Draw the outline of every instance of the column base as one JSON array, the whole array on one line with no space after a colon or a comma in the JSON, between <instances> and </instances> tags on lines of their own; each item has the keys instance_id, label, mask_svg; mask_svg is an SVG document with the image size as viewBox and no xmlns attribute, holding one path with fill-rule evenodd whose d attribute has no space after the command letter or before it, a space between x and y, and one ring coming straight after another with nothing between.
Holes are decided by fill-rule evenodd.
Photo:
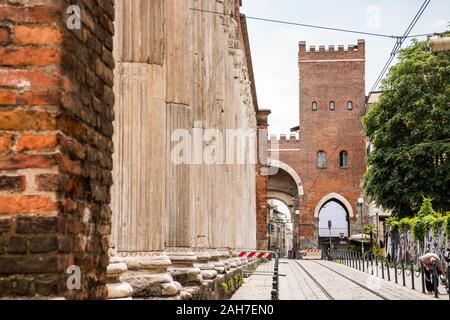
<instances>
[{"instance_id":1,"label":"column base","mask_svg":"<svg viewBox=\"0 0 450 320\"><path fill-rule=\"evenodd\" d=\"M215 270L215 265L211 262L212 258L210 253L205 250L206 251L197 251L196 254L197 258L197 262L193 265L201 270L201 273L203 280L212 280L216 278L218 274L217 270Z\"/></svg>"},{"instance_id":2,"label":"column base","mask_svg":"<svg viewBox=\"0 0 450 320\"><path fill-rule=\"evenodd\" d=\"M152 254L150 253L146 256L127 256L122 258L127 266L129 271L122 276L122 280L130 284L133 289L133 297L166 297L175 296L181 291L181 285L175 281L168 271L168 268L171 264L170 259L164 253Z\"/></svg>"},{"instance_id":3,"label":"column base","mask_svg":"<svg viewBox=\"0 0 450 320\"><path fill-rule=\"evenodd\" d=\"M110 262L107 268L107 281L106 285L108 292L108 299L132 299L133 289L130 284L124 282L120 279L123 274L127 272L128 269L126 264L122 260L112 248L109 252L110 258Z\"/></svg>"},{"instance_id":4,"label":"column base","mask_svg":"<svg viewBox=\"0 0 450 320\"><path fill-rule=\"evenodd\" d=\"M222 274L226 273L226 268L224 263L220 260L221 256L221 253L215 249L209 249L208 251L211 257L211 262L214 266L214 270L217 271L218 274Z\"/></svg>"},{"instance_id":5,"label":"column base","mask_svg":"<svg viewBox=\"0 0 450 320\"><path fill-rule=\"evenodd\" d=\"M197 257L190 249L182 248L171 248L168 252L168 257L170 258L172 265L167 269L173 278L184 286L194 286L201 285L203 280L202 274L200 269L193 264L197 262Z\"/></svg>"},{"instance_id":6,"label":"column base","mask_svg":"<svg viewBox=\"0 0 450 320\"><path fill-rule=\"evenodd\" d=\"M225 272L227 272L231 270L231 265L233 264L230 260L230 259L232 255L230 249L226 248L221 248L223 249L219 249L218 251L220 255L219 260L223 263L225 268Z\"/></svg>"}]
</instances>

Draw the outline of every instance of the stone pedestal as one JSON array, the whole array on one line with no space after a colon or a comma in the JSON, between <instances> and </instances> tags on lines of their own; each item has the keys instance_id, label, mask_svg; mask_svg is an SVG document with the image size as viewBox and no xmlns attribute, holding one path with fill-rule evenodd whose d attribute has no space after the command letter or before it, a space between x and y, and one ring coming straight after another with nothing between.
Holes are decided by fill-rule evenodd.
<instances>
[{"instance_id":1,"label":"stone pedestal","mask_svg":"<svg viewBox=\"0 0 450 320\"><path fill-rule=\"evenodd\" d=\"M172 264L168 269L173 278L184 286L194 286L201 285L203 280L201 270L194 265L197 261L197 256L193 252L188 249L183 249L171 248L168 254Z\"/></svg>"},{"instance_id":2,"label":"stone pedestal","mask_svg":"<svg viewBox=\"0 0 450 320\"><path fill-rule=\"evenodd\" d=\"M163 297L176 296L179 292L181 288L180 284L174 281L172 276L168 271L171 262L167 255L163 254L158 255L138 256L132 256L122 257L129 270L122 276L122 280L130 284L133 289L133 297L149 297L156 296Z\"/></svg>"},{"instance_id":3,"label":"stone pedestal","mask_svg":"<svg viewBox=\"0 0 450 320\"><path fill-rule=\"evenodd\" d=\"M108 290L108 299L121 299L125 300L127 299L131 299L133 291L131 285L125 282L121 281L121 276L128 270L127 266L119 256L111 249L109 254L110 256L110 262L107 268L107 282L106 286Z\"/></svg>"},{"instance_id":4,"label":"stone pedestal","mask_svg":"<svg viewBox=\"0 0 450 320\"><path fill-rule=\"evenodd\" d=\"M232 258L234 261L237 267L239 268L243 266L243 263L240 257L239 258L239 253L242 251L232 251L232 254L233 258Z\"/></svg>"},{"instance_id":5,"label":"stone pedestal","mask_svg":"<svg viewBox=\"0 0 450 320\"><path fill-rule=\"evenodd\" d=\"M225 265L220 259L221 258L221 254L215 249L209 249L208 252L210 254L211 258L211 264L215 265L214 266L215 271L216 270L218 274L223 274L226 272Z\"/></svg>"},{"instance_id":6,"label":"stone pedestal","mask_svg":"<svg viewBox=\"0 0 450 320\"><path fill-rule=\"evenodd\" d=\"M197 262L193 265L201 270L201 273L203 280L212 280L216 278L218 274L218 272L215 268L215 264L212 262L212 258L210 253L204 250L201 251L197 251L196 254L197 258Z\"/></svg>"},{"instance_id":7,"label":"stone pedestal","mask_svg":"<svg viewBox=\"0 0 450 320\"><path fill-rule=\"evenodd\" d=\"M218 250L220 255L220 261L224 264L225 270L225 272L227 272L231 270L232 265L236 266L235 265L235 263L230 260L232 259L230 259L232 256L231 252L229 249L225 248L226 249L220 249Z\"/></svg>"}]
</instances>

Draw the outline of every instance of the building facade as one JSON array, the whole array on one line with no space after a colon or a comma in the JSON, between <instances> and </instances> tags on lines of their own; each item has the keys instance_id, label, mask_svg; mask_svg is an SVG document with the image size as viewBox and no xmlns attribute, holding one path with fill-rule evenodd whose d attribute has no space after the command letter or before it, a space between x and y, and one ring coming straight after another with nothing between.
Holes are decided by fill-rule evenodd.
<instances>
[{"instance_id":1,"label":"building facade","mask_svg":"<svg viewBox=\"0 0 450 320\"><path fill-rule=\"evenodd\" d=\"M299 135L282 136L277 140L272 139L268 157L273 159L271 166L280 168L278 173L269 177L269 193L284 194L291 203L293 212L298 211L297 224L294 220L294 233L298 235L298 240L294 235L294 245L298 248L316 248L328 242L330 233L334 243L343 243L355 232L361 230L361 216L356 204L362 193L361 182L365 169L365 140L363 135L361 118L365 111L365 40L359 40L357 45L342 46L325 48L324 46L307 48L305 42L299 43L300 105L300 119L299 126L291 131L299 131ZM332 221L330 231L328 227L328 220Z\"/></svg>"}]
</instances>

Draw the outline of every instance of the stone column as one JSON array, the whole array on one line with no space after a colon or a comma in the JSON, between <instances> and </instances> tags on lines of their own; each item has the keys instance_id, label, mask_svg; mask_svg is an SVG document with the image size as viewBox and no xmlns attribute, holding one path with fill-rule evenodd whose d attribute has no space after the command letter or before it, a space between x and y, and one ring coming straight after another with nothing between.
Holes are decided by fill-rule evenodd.
<instances>
[{"instance_id":1,"label":"stone column","mask_svg":"<svg viewBox=\"0 0 450 320\"><path fill-rule=\"evenodd\" d=\"M219 110L214 104L215 96L213 91L216 81L214 70L213 52L218 43L217 39L221 36L213 26L217 16L205 14L201 12L191 11L192 23L191 39L193 52L192 59L192 79L191 83L194 135L199 138L203 136L206 130L216 127L215 117ZM211 213L208 206L211 200L209 196L210 184L212 164L206 164L203 158L203 151L214 142L200 142L193 146L194 163L191 167L191 208L194 222L193 231L193 249L197 257L196 267L200 268L203 280L213 280L217 275L214 263L211 262L211 255L208 249L210 245L209 230ZM215 11L215 1L200 0L193 3L195 9Z\"/></svg>"},{"instance_id":2,"label":"stone column","mask_svg":"<svg viewBox=\"0 0 450 320\"><path fill-rule=\"evenodd\" d=\"M130 283L134 290L133 295L141 297L154 296L170 296L178 294L178 287L167 270L171 263L164 250L166 216L164 211L166 202L166 123L165 84L166 72L163 64L165 52L165 32L164 25L165 5L163 0L148 1L144 0L129 1L119 0L116 4L116 17L115 58L116 62L115 79L115 93L116 97L114 129L114 165L113 174L114 182L112 194L113 222L113 245L129 269L121 278Z\"/></svg>"},{"instance_id":3,"label":"stone column","mask_svg":"<svg viewBox=\"0 0 450 320\"><path fill-rule=\"evenodd\" d=\"M166 87L167 85L166 102L167 126L166 131L167 147L166 151L168 156L167 160L166 211L167 218L166 233L166 246L172 265L169 270L173 277L182 284L188 286L201 284L202 278L200 269L194 266L198 259L192 249L193 227L193 215L191 209L191 187L190 170L193 159L189 155L193 156L190 144L186 144L182 151L176 151L176 147L180 142L190 140L192 129L191 85L192 79L191 68L192 64L191 15L190 9L192 1L167 0L167 52L166 56L167 70ZM172 137L181 139L172 142ZM177 130L181 135L175 134Z\"/></svg>"}]
</instances>

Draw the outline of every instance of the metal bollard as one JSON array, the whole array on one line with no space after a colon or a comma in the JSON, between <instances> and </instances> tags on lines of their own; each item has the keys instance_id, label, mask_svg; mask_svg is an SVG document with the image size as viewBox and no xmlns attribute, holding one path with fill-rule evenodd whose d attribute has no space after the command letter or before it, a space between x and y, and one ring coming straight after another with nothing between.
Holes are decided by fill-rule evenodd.
<instances>
[{"instance_id":1,"label":"metal bollard","mask_svg":"<svg viewBox=\"0 0 450 320\"><path fill-rule=\"evenodd\" d=\"M371 265L371 274L373 277L374 273L374 266L372 257L370 261Z\"/></svg>"},{"instance_id":2,"label":"metal bollard","mask_svg":"<svg viewBox=\"0 0 450 320\"><path fill-rule=\"evenodd\" d=\"M278 279L278 274L274 274L273 279L271 295L272 295L272 300L279 300L279 296Z\"/></svg>"},{"instance_id":3,"label":"metal bollard","mask_svg":"<svg viewBox=\"0 0 450 320\"><path fill-rule=\"evenodd\" d=\"M272 300L279 300L279 258L278 251L275 255L275 259L274 268L272 288L271 294L272 296Z\"/></svg>"},{"instance_id":4,"label":"metal bollard","mask_svg":"<svg viewBox=\"0 0 450 320\"><path fill-rule=\"evenodd\" d=\"M414 265L412 261L410 265L411 267L411 281L412 289L415 290L415 274Z\"/></svg>"},{"instance_id":5,"label":"metal bollard","mask_svg":"<svg viewBox=\"0 0 450 320\"><path fill-rule=\"evenodd\" d=\"M271 295L271 300L278 300L277 296L278 294L277 290L273 289L272 288Z\"/></svg>"},{"instance_id":6,"label":"metal bollard","mask_svg":"<svg viewBox=\"0 0 450 320\"><path fill-rule=\"evenodd\" d=\"M425 274L423 268L421 268L421 275L422 289L422 293L426 294L425 293Z\"/></svg>"},{"instance_id":7,"label":"metal bollard","mask_svg":"<svg viewBox=\"0 0 450 320\"><path fill-rule=\"evenodd\" d=\"M402 273L402 278L403 286L406 286L405 271L404 264L402 261L401 265Z\"/></svg>"},{"instance_id":8,"label":"metal bollard","mask_svg":"<svg viewBox=\"0 0 450 320\"><path fill-rule=\"evenodd\" d=\"M395 283L398 284L398 274L397 267L397 263L394 262L394 266L395 278Z\"/></svg>"},{"instance_id":9,"label":"metal bollard","mask_svg":"<svg viewBox=\"0 0 450 320\"><path fill-rule=\"evenodd\" d=\"M390 272L390 267L388 262L386 259L386 265L387 273L388 281L391 281Z\"/></svg>"},{"instance_id":10,"label":"metal bollard","mask_svg":"<svg viewBox=\"0 0 450 320\"><path fill-rule=\"evenodd\" d=\"M385 279L384 270L384 262L383 260L385 259L381 258L381 269L382 277L383 281Z\"/></svg>"},{"instance_id":11,"label":"metal bollard","mask_svg":"<svg viewBox=\"0 0 450 320\"><path fill-rule=\"evenodd\" d=\"M379 277L378 261L378 256L375 256L375 262L376 272L376 276Z\"/></svg>"},{"instance_id":12,"label":"metal bollard","mask_svg":"<svg viewBox=\"0 0 450 320\"><path fill-rule=\"evenodd\" d=\"M361 254L359 253L357 255L358 257L358 261L359 269L361 272Z\"/></svg>"},{"instance_id":13,"label":"metal bollard","mask_svg":"<svg viewBox=\"0 0 450 320\"><path fill-rule=\"evenodd\" d=\"M365 255L362 254L362 271L365 272Z\"/></svg>"}]
</instances>

